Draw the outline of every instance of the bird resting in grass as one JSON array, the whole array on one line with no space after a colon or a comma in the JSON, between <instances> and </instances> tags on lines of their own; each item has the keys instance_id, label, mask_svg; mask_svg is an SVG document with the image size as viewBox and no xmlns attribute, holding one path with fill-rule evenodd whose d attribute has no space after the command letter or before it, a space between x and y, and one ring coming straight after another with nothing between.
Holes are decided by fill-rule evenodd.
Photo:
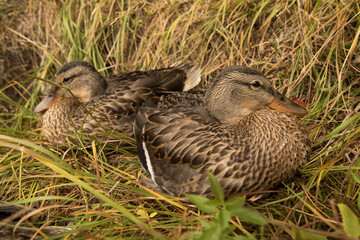
<instances>
[{"instance_id":1,"label":"bird resting in grass","mask_svg":"<svg viewBox=\"0 0 360 240\"><path fill-rule=\"evenodd\" d=\"M67 139L77 142L82 141L86 146L94 139L101 142L124 141L123 134L129 137L133 136L132 126L137 110L146 101L157 102L164 91L186 91L197 85L200 80L200 70L196 65L185 62L179 62L168 68L146 71L139 71L116 75L106 78L102 77L98 71L90 64L84 61L73 61L62 66L57 72L52 84L47 84L46 97L35 107L34 111L40 113L41 125L43 133L51 144L57 145L67 143Z\"/></svg>"},{"instance_id":2,"label":"bird resting in grass","mask_svg":"<svg viewBox=\"0 0 360 240\"><path fill-rule=\"evenodd\" d=\"M195 94L191 93L175 93L167 96L156 106L149 106L140 108L135 120L134 131L137 142L139 158L143 167L151 177L145 184L161 192L176 196L183 196L187 193L209 196L213 196L206 172L211 172L219 181L224 190L226 196L256 193L272 188L295 175L297 169L307 162L310 151L310 143L305 129L293 115L305 115L307 111L276 91L267 78L260 72L252 68L240 66L232 66L221 71L206 91L199 91Z\"/></svg>"}]
</instances>

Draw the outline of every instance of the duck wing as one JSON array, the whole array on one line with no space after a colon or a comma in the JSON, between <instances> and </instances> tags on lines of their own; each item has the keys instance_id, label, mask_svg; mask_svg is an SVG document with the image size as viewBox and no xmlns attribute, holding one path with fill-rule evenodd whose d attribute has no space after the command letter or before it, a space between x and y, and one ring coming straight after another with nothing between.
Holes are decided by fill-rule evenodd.
<instances>
[{"instance_id":1,"label":"duck wing","mask_svg":"<svg viewBox=\"0 0 360 240\"><path fill-rule=\"evenodd\" d=\"M230 143L233 134L212 119L200 108L190 110L176 108L170 109L156 109L142 108L137 115L134 128L135 136L137 140L138 150L140 160L143 166L150 175L151 178L163 191L172 195L181 196L186 192L197 194L210 194L210 186L207 180L207 171L212 171L218 174L220 170L223 171L222 165L215 160L229 161L234 151Z\"/></svg>"},{"instance_id":2,"label":"duck wing","mask_svg":"<svg viewBox=\"0 0 360 240\"><path fill-rule=\"evenodd\" d=\"M203 107L204 105L204 100L205 90L203 89L195 89L197 90L192 90L185 92L162 92L162 96L160 100L157 105L158 108L167 108L182 107L180 108L187 107Z\"/></svg>"},{"instance_id":3,"label":"duck wing","mask_svg":"<svg viewBox=\"0 0 360 240\"><path fill-rule=\"evenodd\" d=\"M294 175L297 167L305 162L308 152L307 138L297 124L293 122L284 114L270 110L264 110L245 118L236 126L225 125L213 120L200 108L142 108L137 115L134 127L134 132L137 142L139 156L141 163L153 181L162 191L175 196L182 196L185 192L204 195L212 195L210 185L207 178L207 171L211 172L217 177L224 189L226 195L241 194L263 190L272 187ZM268 123L261 122L261 118L270 114L273 120ZM285 134L280 136L271 135L280 132L285 130ZM277 123L285 121L284 127L279 127Z\"/></svg>"},{"instance_id":4,"label":"duck wing","mask_svg":"<svg viewBox=\"0 0 360 240\"><path fill-rule=\"evenodd\" d=\"M164 68L160 69L145 71L136 71L128 73L116 75L108 78L107 80L108 86L108 93L116 89L120 88L126 90L130 89L134 89L143 87L158 91L187 91L191 89L197 85L201 80L201 72L200 68L196 65L189 62L177 62L168 68Z\"/></svg>"}]
</instances>

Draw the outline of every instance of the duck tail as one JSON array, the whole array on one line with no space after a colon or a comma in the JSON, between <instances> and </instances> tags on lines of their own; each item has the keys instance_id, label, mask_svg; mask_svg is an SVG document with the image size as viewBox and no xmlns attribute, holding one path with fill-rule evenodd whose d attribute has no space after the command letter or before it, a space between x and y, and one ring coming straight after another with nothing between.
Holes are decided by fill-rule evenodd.
<instances>
[{"instance_id":1,"label":"duck tail","mask_svg":"<svg viewBox=\"0 0 360 240\"><path fill-rule=\"evenodd\" d=\"M198 65L185 61L178 61L174 63L169 67L180 69L184 71L186 75L186 81L185 79L184 85L182 91L187 91L195 87L201 80L201 70Z\"/></svg>"}]
</instances>

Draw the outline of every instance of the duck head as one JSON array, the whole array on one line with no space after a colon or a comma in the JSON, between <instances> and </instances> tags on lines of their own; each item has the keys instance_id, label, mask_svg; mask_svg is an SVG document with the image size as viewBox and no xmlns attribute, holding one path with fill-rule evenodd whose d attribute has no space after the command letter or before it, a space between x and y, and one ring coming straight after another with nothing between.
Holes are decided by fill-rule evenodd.
<instances>
[{"instance_id":1,"label":"duck head","mask_svg":"<svg viewBox=\"0 0 360 240\"><path fill-rule=\"evenodd\" d=\"M92 65L87 62L83 61L74 61L66 64L61 67L56 74L55 78L53 82L60 86L51 85L46 87L46 97L35 107L34 112L41 112L45 111L57 102L65 98L73 98L72 94L81 102L85 103L91 100L94 96L100 95L104 93L106 89L106 81Z\"/></svg>"},{"instance_id":2,"label":"duck head","mask_svg":"<svg viewBox=\"0 0 360 240\"><path fill-rule=\"evenodd\" d=\"M275 90L268 79L260 72L252 68L240 66L231 66L220 72L208 89L205 96L206 109L208 110L209 114L216 118L220 122L229 124L236 123L240 116L244 116L265 108L275 109L282 112L303 116L308 112L304 108L296 104Z\"/></svg>"}]
</instances>

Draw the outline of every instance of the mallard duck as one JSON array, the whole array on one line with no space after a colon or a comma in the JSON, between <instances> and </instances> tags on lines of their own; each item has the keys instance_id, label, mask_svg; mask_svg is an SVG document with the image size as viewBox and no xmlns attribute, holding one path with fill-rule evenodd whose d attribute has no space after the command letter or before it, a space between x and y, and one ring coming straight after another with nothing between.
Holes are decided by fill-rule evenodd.
<instances>
[{"instance_id":1,"label":"mallard duck","mask_svg":"<svg viewBox=\"0 0 360 240\"><path fill-rule=\"evenodd\" d=\"M294 115L305 115L307 111L275 90L268 79L261 73L253 68L238 66L232 66L221 71L205 93L199 91L194 95L188 93L171 95L164 98L156 107L149 106L140 108L135 120L134 129L140 162L150 176L152 183L144 181L145 184L161 192L176 196L182 196L187 193L212 196L210 185L208 181L207 172L214 174L221 184L227 196L238 194L248 194L265 190L273 187L281 182L294 176L297 169L307 161L310 150L307 134Z\"/></svg>"},{"instance_id":2,"label":"mallard duck","mask_svg":"<svg viewBox=\"0 0 360 240\"><path fill-rule=\"evenodd\" d=\"M42 131L50 143L55 144L62 144L66 142L66 138L76 141L84 136L94 136L101 142L112 140L119 141L118 137L112 137L111 133L115 131L119 132L131 137L133 132L132 124L138 108L146 101L151 100L156 103L163 91L186 91L197 85L200 80L200 69L195 65L188 63L177 63L169 68L147 71L139 71L103 78L95 68L87 62L83 61L75 61L63 65L58 71L53 81L56 85L49 84L45 87L47 95L34 109L35 112L41 113L41 119ZM91 142L84 137L83 142L86 144Z\"/></svg>"}]
</instances>

